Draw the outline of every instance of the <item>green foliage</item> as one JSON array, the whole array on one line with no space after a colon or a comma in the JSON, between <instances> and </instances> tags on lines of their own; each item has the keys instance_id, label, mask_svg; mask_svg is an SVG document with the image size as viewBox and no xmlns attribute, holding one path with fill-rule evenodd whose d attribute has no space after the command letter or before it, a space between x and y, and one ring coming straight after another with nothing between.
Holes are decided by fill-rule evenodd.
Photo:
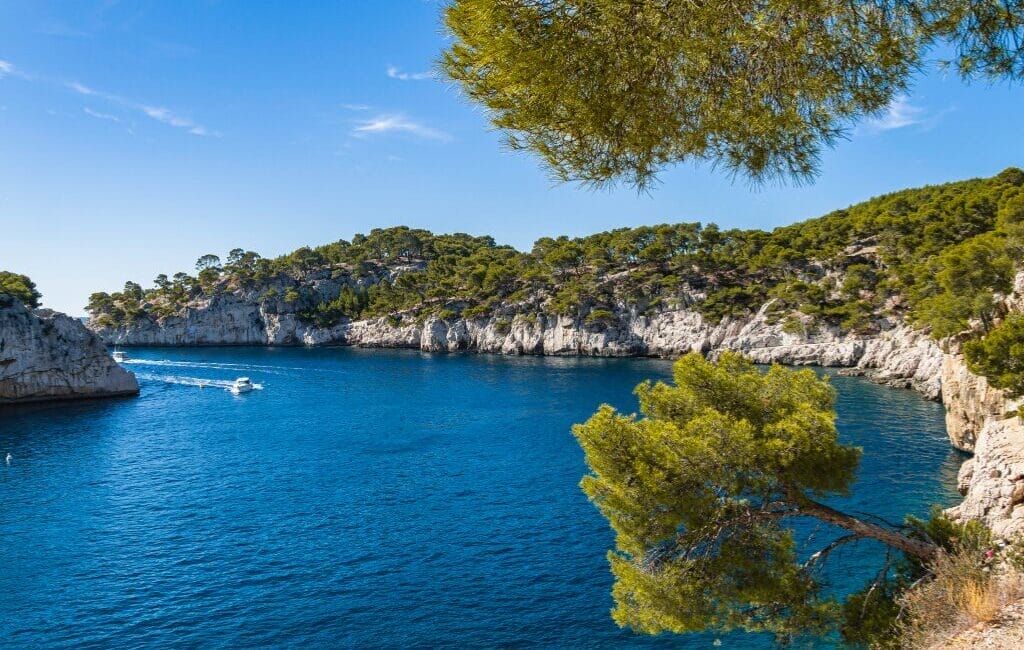
<instances>
[{"instance_id":1,"label":"green foliage","mask_svg":"<svg viewBox=\"0 0 1024 650\"><path fill-rule=\"evenodd\" d=\"M321 327L333 326L343 319L354 319L359 317L365 310L369 302L369 293L363 289L357 289L347 285L342 287L337 298L331 301L320 302L313 309L300 312L299 317L308 322L312 322Z\"/></svg>"},{"instance_id":2,"label":"green foliage","mask_svg":"<svg viewBox=\"0 0 1024 650\"><path fill-rule=\"evenodd\" d=\"M592 326L604 327L615 322L616 318L614 313L607 309L599 308L601 309L592 309L587 315L584 320L585 324Z\"/></svg>"},{"instance_id":3,"label":"green foliage","mask_svg":"<svg viewBox=\"0 0 1024 650\"><path fill-rule=\"evenodd\" d=\"M637 387L641 415L622 415L605 405L588 421L573 428L591 470L580 486L616 531L616 549L608 555L615 580L613 619L619 624L644 633L746 630L772 632L782 641L803 634L825 634L838 629L847 642L895 648L897 600L908 586L926 576L941 549L968 550L978 556L991 544L991 533L978 522L955 523L936 508L928 522L910 517L903 528L869 524L820 503L815 499L849 493L859 463L860 449L839 443L833 408L835 393L828 381L809 370L790 370L775 365L763 373L737 353L724 352L716 363L693 353L675 363L672 384L645 382ZM876 580L841 603L822 593L818 570L836 548L863 538L877 539L896 550L895 564L884 564ZM801 517L814 517L846 531L801 562L791 528L785 523Z\"/></svg>"},{"instance_id":4,"label":"green foliage","mask_svg":"<svg viewBox=\"0 0 1024 650\"><path fill-rule=\"evenodd\" d=\"M815 175L822 147L830 146L852 122L876 113L909 88L927 50L938 45L955 51L955 64L963 77L1018 78L1024 75L1024 54L1018 45L1024 36L1024 7L1019 3L956 2L952 0L880 1L870 3L781 1L756 3L596 2L577 0L457 0L446 7L443 18L453 41L441 60L442 69L474 101L483 106L512 149L527 149L538 155L556 178L600 185L622 179L639 188L649 188L662 167L687 160L705 161L756 180L780 176L803 180Z\"/></svg>"},{"instance_id":5,"label":"green foliage","mask_svg":"<svg viewBox=\"0 0 1024 650\"><path fill-rule=\"evenodd\" d=\"M706 299L697 306L702 315L714 322L719 321L726 317L747 315L761 305L765 299L765 294L763 286L755 285L753 286L732 286L723 288L708 294Z\"/></svg>"},{"instance_id":6,"label":"green foliage","mask_svg":"<svg viewBox=\"0 0 1024 650\"><path fill-rule=\"evenodd\" d=\"M1014 314L1009 316L982 339L969 341L964 344L963 350L968 367L974 373L985 376L992 385L1005 390L1014 397L1024 394L1024 315Z\"/></svg>"},{"instance_id":7,"label":"green foliage","mask_svg":"<svg viewBox=\"0 0 1024 650\"><path fill-rule=\"evenodd\" d=\"M195 267L196 271L201 272L205 270L212 269L220 270L221 259L217 255L211 254L205 254L198 258Z\"/></svg>"},{"instance_id":8,"label":"green foliage","mask_svg":"<svg viewBox=\"0 0 1024 650\"><path fill-rule=\"evenodd\" d=\"M763 373L739 355L727 352L714 364L693 353L678 360L673 371L674 385L644 383L636 388L643 417L622 415L605 405L586 423L573 428L592 473L583 478L582 488L615 529L617 550L609 555L615 580L613 617L620 624L645 633L741 629L771 631L782 635L826 630L834 623L837 612L834 602L821 596L815 576L798 563L792 532L780 523L813 496L846 494L854 479L861 451L838 442L832 407L835 393L828 381L807 370L794 371L775 366Z\"/></svg>"},{"instance_id":9,"label":"green foliage","mask_svg":"<svg viewBox=\"0 0 1024 650\"><path fill-rule=\"evenodd\" d=\"M37 289L35 284L28 276L6 271L0 271L0 302L7 297L12 297L18 300L31 310L39 307L41 295Z\"/></svg>"},{"instance_id":10,"label":"green foliage","mask_svg":"<svg viewBox=\"0 0 1024 650\"><path fill-rule=\"evenodd\" d=\"M511 331L512 323L507 319L503 318L495 321L493 327L495 332L500 335L507 335Z\"/></svg>"},{"instance_id":11,"label":"green foliage","mask_svg":"<svg viewBox=\"0 0 1024 650\"><path fill-rule=\"evenodd\" d=\"M797 335L806 335L813 332L813 327L809 327L801 318L794 314L789 314L784 319L782 325L782 330L787 333Z\"/></svg>"},{"instance_id":12,"label":"green foliage","mask_svg":"<svg viewBox=\"0 0 1024 650\"><path fill-rule=\"evenodd\" d=\"M463 318L487 318L498 310L566 316L586 325L601 326L597 313L621 304L641 314L686 304L713 323L727 317L746 317L769 302L767 317L795 333L827 326L860 333L872 333L883 315L929 327L937 339L954 333L982 337L1003 315L999 295L1009 292L1014 270L1024 257L1024 171L1010 168L994 177L896 192L817 218L766 232L757 230L722 230L713 224L683 223L617 229L583 237L540 238L528 253L497 245L492 238L459 233L442 235L405 227L379 229L315 248L305 247L271 260L237 247L228 253L223 267L215 255L206 255L198 279L183 273L158 276L150 290L136 286L89 305L92 315L117 324L142 316L161 317L181 312L191 300L225 292L252 291L254 296L274 297L268 286L293 287L285 297L289 308L313 323L332 324L341 319L407 314L416 321L454 304ZM364 296L333 305L337 296L317 287L330 277L327 287L356 283L368 287Z\"/></svg>"},{"instance_id":13,"label":"green foliage","mask_svg":"<svg viewBox=\"0 0 1024 650\"><path fill-rule=\"evenodd\" d=\"M289 287L286 291L283 297L284 301L290 303L298 302L301 298L301 293L294 287Z\"/></svg>"},{"instance_id":14,"label":"green foliage","mask_svg":"<svg viewBox=\"0 0 1024 650\"><path fill-rule=\"evenodd\" d=\"M842 605L840 632L844 641L851 645L879 650L884 649L898 650L900 646L898 632L896 625L901 608L897 601L900 594L906 586L905 580L887 579L880 582L872 582L863 589L848 596Z\"/></svg>"},{"instance_id":15,"label":"green foliage","mask_svg":"<svg viewBox=\"0 0 1024 650\"><path fill-rule=\"evenodd\" d=\"M899 601L908 588L932 577L933 567L909 556L904 556L894 563L893 570L866 584L863 589L848 596L843 606L840 630L846 643L873 648L901 648L898 618L903 609ZM986 551L992 548L993 537L990 529L976 520L957 522L950 519L939 506L933 506L930 518L925 520L912 516L907 516L907 523L917 537L930 540L947 553L975 559L977 569L982 571Z\"/></svg>"},{"instance_id":16,"label":"green foliage","mask_svg":"<svg viewBox=\"0 0 1024 650\"><path fill-rule=\"evenodd\" d=\"M997 311L996 294L1006 294L1011 289L1015 265L1007 252L1005 236L997 232L988 232L946 249L932 261L924 264L920 269L921 277L915 287L917 320L931 325L937 337L950 336L970 328L971 320L978 320L983 331L988 330Z\"/></svg>"}]
</instances>

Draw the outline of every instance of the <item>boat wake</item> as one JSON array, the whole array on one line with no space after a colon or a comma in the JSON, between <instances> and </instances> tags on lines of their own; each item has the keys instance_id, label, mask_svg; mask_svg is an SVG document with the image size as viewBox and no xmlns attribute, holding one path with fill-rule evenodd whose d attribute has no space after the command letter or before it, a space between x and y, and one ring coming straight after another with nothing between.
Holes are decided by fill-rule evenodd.
<instances>
[{"instance_id":1,"label":"boat wake","mask_svg":"<svg viewBox=\"0 0 1024 650\"><path fill-rule=\"evenodd\" d=\"M279 371L301 371L308 372L309 368L268 365L243 364L222 362L188 361L166 360L157 360L134 358L129 358L120 363L148 366L165 367L195 368L221 370L258 370L270 372Z\"/></svg>"},{"instance_id":2,"label":"boat wake","mask_svg":"<svg viewBox=\"0 0 1024 650\"><path fill-rule=\"evenodd\" d=\"M208 387L213 388L218 388L229 391L235 382L228 380L207 379L194 377L171 375L162 375L147 373L136 373L137 378L144 380L173 384L199 387L204 388ZM251 384L255 390L263 390L263 384L257 383Z\"/></svg>"}]
</instances>

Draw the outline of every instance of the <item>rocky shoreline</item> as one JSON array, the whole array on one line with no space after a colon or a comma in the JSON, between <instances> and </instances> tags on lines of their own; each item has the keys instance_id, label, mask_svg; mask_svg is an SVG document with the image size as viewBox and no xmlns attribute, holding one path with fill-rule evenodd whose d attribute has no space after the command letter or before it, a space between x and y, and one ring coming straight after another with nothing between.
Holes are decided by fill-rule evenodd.
<instances>
[{"instance_id":1,"label":"rocky shoreline","mask_svg":"<svg viewBox=\"0 0 1024 650\"><path fill-rule=\"evenodd\" d=\"M980 519L1004 537L1024 530L1024 427L1014 413L1017 405L969 371L955 348L947 352L926 334L894 319L878 318L876 334L858 335L823 326L811 332L788 332L770 313L769 304L747 318L726 318L716 324L707 323L698 312L685 308L640 315L627 309L617 310L614 320L597 326L566 317L498 311L486 318L444 320L434 317L418 322L399 322L386 318L346 321L330 327L318 327L300 320L295 314L267 310L267 304L240 294L225 293L191 304L183 313L159 321L143 320L131 327L95 329L106 343L129 346L278 345L339 345L386 348L408 348L431 352L463 351L515 355L653 356L670 358L693 350L711 355L720 350L738 350L757 362L836 367L893 387L912 388L928 398L943 401L951 445L974 456L965 462L959 478L965 501L951 510L953 516ZM1018 311L1024 274L1018 277L1016 296L1007 301Z\"/></svg>"},{"instance_id":2,"label":"rocky shoreline","mask_svg":"<svg viewBox=\"0 0 1024 650\"><path fill-rule=\"evenodd\" d=\"M30 310L16 300L9 300L5 306L0 306L0 405L30 402L134 395L140 392L135 376L112 360L100 338L85 327L81 321L57 312L44 309Z\"/></svg>"},{"instance_id":3,"label":"rocky shoreline","mask_svg":"<svg viewBox=\"0 0 1024 650\"><path fill-rule=\"evenodd\" d=\"M811 334L786 332L783 326L770 316L767 304L755 315L745 318L727 318L716 324L708 324L698 312L688 309L666 310L651 314L638 314L625 308L617 312L613 321L596 326L564 316L499 312L486 318L442 320L436 317L408 323L379 318L343 322L331 327L318 327L301 321L295 314L267 311L266 305L236 294L223 294L192 304L184 313L157 321L145 319L133 325L114 328L94 327L106 343L126 346L335 345L417 349L428 352L473 351L483 353L567 356L642 356L673 357L693 350L708 353L723 349L739 350L759 362L854 368L884 383L915 388L933 400L938 398L942 351L928 336L890 319L879 319L879 333L868 336L850 334L833 327L820 327Z\"/></svg>"}]
</instances>

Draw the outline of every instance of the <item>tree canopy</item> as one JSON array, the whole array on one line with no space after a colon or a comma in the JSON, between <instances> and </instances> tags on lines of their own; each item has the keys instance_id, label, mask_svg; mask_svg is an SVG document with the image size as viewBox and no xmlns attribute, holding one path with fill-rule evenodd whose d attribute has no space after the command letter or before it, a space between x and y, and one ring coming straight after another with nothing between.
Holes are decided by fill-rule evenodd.
<instances>
[{"instance_id":1,"label":"tree canopy","mask_svg":"<svg viewBox=\"0 0 1024 650\"><path fill-rule=\"evenodd\" d=\"M28 276L6 271L0 271L0 296L10 296L18 300L28 307L33 309L39 307L41 295L37 289L35 284Z\"/></svg>"},{"instance_id":2,"label":"tree canopy","mask_svg":"<svg viewBox=\"0 0 1024 650\"><path fill-rule=\"evenodd\" d=\"M493 237L435 233L403 226L383 228L269 259L237 247L228 253L224 265L212 253L195 277L184 272L159 275L147 290L132 281L121 292L93 294L87 308L100 325L117 326L142 318L158 319L181 313L190 302L230 292L259 303L267 310L294 313L299 319L325 328L349 319L386 317L394 323L419 321L434 316L450 319L569 317L594 330L611 326L624 314L652 316L666 310L686 308L699 311L708 322L747 317L763 308L767 319L781 321L784 332L808 336L825 327L863 334L879 332L884 318L929 329L935 337L981 338L1006 315L1005 295L1011 291L1016 267L1024 257L1024 171L1010 167L996 176L893 192L820 217L768 231L729 229L689 222L622 228L580 237L541 237L528 252L497 244Z\"/></svg>"},{"instance_id":3,"label":"tree canopy","mask_svg":"<svg viewBox=\"0 0 1024 650\"><path fill-rule=\"evenodd\" d=\"M716 363L694 354L682 357L674 367L672 384L646 382L637 387L641 415L623 415L604 405L590 420L573 428L591 471L582 481L582 488L616 531L616 550L608 555L615 578L613 618L621 625L645 633L744 630L788 635L823 632L836 626L841 609L836 601L822 593L817 571L836 547L869 537L903 552L915 568L935 557L939 541L923 533L924 524L908 530L868 522L823 504L820 499L848 493L857 471L861 450L839 442L832 408L835 394L829 382L808 369L792 370L774 365L764 373L738 354L726 351ZM808 557L799 557L791 522L808 516L823 521L841 532ZM847 609L849 615L863 616L860 607Z\"/></svg>"},{"instance_id":4,"label":"tree canopy","mask_svg":"<svg viewBox=\"0 0 1024 650\"><path fill-rule=\"evenodd\" d=\"M967 341L964 345L964 353L969 369L974 373L985 376L992 385L1006 391L1013 397L1024 395L1024 314L1011 314L982 339Z\"/></svg>"},{"instance_id":5,"label":"tree canopy","mask_svg":"<svg viewBox=\"0 0 1024 650\"><path fill-rule=\"evenodd\" d=\"M1024 73L1024 2L965 2L961 0L873 0L868 2L775 0L763 2L676 2L672 0L455 0L445 10L444 21L454 41L443 55L441 68L472 100L484 106L512 149L527 149L540 156L556 178L600 185L619 180L646 189L665 165L691 160L705 161L755 180L782 177L804 180L814 176L822 148L832 145L854 121L879 112L908 88L930 49L938 45L952 51L951 63L963 77L1019 79Z\"/></svg>"}]
</instances>

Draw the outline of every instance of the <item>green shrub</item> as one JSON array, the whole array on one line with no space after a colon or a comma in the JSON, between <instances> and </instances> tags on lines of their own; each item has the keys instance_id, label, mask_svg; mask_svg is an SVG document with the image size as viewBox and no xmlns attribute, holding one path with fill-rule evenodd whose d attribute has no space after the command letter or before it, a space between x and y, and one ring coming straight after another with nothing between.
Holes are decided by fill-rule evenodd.
<instances>
[{"instance_id":1,"label":"green shrub","mask_svg":"<svg viewBox=\"0 0 1024 650\"><path fill-rule=\"evenodd\" d=\"M989 332L983 339L968 341L963 347L965 359L970 370L977 374L985 376L993 386L1005 390L1012 396L1024 395L1024 314L1013 314Z\"/></svg>"},{"instance_id":2,"label":"green shrub","mask_svg":"<svg viewBox=\"0 0 1024 650\"><path fill-rule=\"evenodd\" d=\"M794 314L788 314L783 320L781 328L783 332L794 335L804 335L808 333L808 327L805 325L804 321Z\"/></svg>"},{"instance_id":3,"label":"green shrub","mask_svg":"<svg viewBox=\"0 0 1024 650\"><path fill-rule=\"evenodd\" d=\"M614 313L607 309L592 309L587 315L584 320L585 324L592 326L606 326L612 323L616 320Z\"/></svg>"},{"instance_id":4,"label":"green shrub","mask_svg":"<svg viewBox=\"0 0 1024 650\"><path fill-rule=\"evenodd\" d=\"M39 308L41 295L37 289L35 283L27 276L5 271L0 271L0 296L9 296L17 299L30 309Z\"/></svg>"},{"instance_id":5,"label":"green shrub","mask_svg":"<svg viewBox=\"0 0 1024 650\"><path fill-rule=\"evenodd\" d=\"M507 334L512 331L512 321L506 318L500 318L494 322L494 331L499 334L503 336Z\"/></svg>"},{"instance_id":6,"label":"green shrub","mask_svg":"<svg viewBox=\"0 0 1024 650\"><path fill-rule=\"evenodd\" d=\"M716 323L728 316L741 316L750 313L759 307L764 302L766 297L764 287L760 285L754 285L749 287L737 286L725 287L708 294L704 301L696 306L699 312L710 321Z\"/></svg>"}]
</instances>

